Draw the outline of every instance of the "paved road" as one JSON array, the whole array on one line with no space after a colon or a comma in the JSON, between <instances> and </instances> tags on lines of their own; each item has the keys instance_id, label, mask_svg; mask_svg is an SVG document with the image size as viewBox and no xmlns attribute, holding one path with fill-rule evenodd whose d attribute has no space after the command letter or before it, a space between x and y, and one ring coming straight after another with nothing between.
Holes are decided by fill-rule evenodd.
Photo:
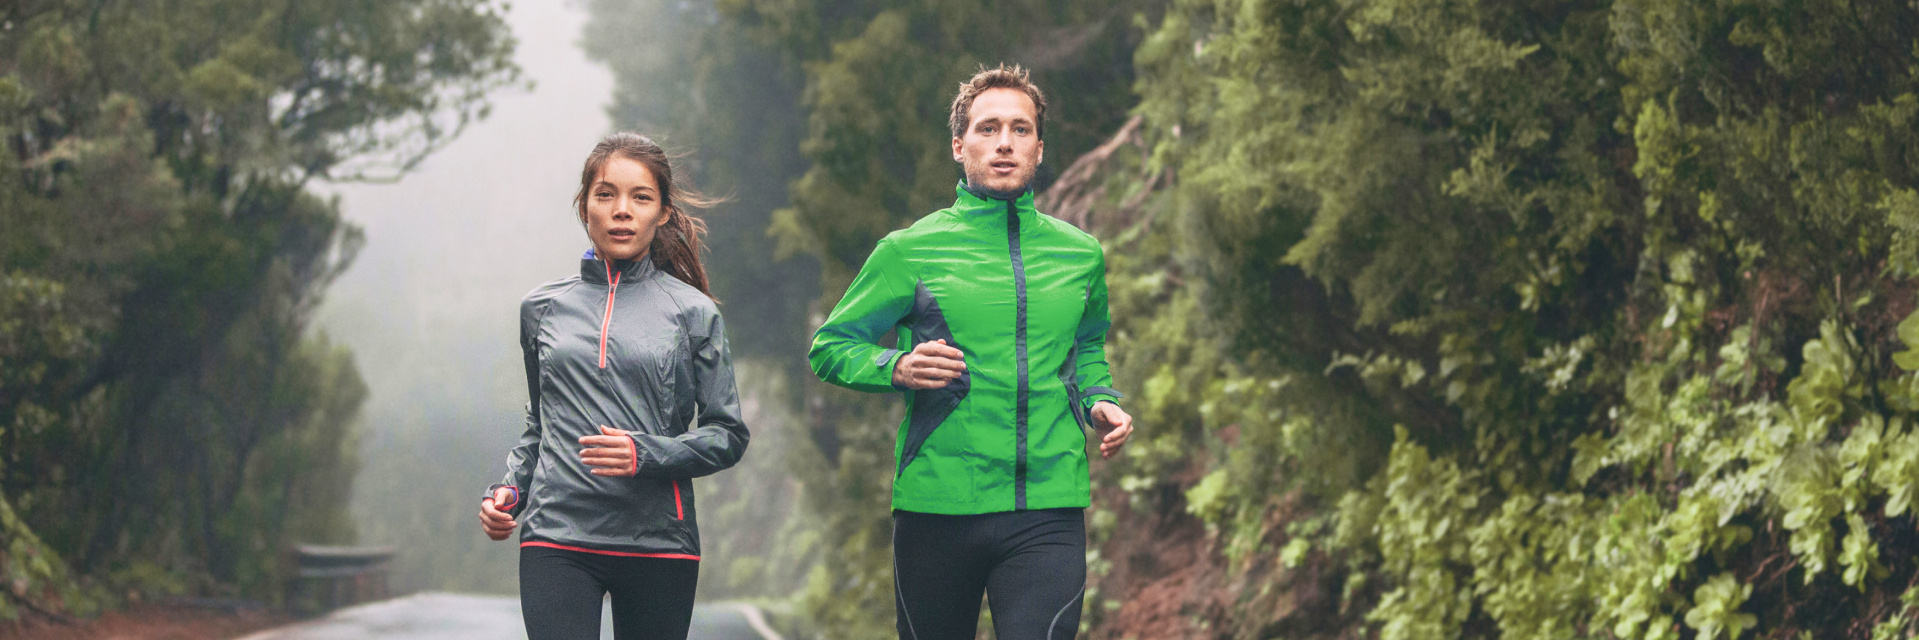
<instances>
[{"instance_id":1,"label":"paved road","mask_svg":"<svg viewBox=\"0 0 1919 640\"><path fill-rule=\"evenodd\" d=\"M322 618L246 636L243 640L526 640L517 598L443 593L424 593L345 609ZM778 636L756 631L749 617L758 614L749 607L728 602L696 606L689 640L777 640ZM610 615L603 614L602 638L613 638Z\"/></svg>"}]
</instances>

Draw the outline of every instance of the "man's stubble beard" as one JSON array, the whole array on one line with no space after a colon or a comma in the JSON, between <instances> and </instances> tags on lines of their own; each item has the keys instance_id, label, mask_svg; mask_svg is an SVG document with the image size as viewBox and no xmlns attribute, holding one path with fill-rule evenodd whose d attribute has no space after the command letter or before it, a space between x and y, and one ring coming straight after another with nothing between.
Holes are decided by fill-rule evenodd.
<instances>
[{"instance_id":1,"label":"man's stubble beard","mask_svg":"<svg viewBox=\"0 0 1919 640\"><path fill-rule=\"evenodd\" d=\"M1015 177L1015 185L1008 189L998 189L988 186L988 182L975 175L969 170L965 172L969 190L980 196L1004 200L1017 200L1028 190L1037 174L1037 164ZM990 176L990 160L987 169L983 173Z\"/></svg>"}]
</instances>

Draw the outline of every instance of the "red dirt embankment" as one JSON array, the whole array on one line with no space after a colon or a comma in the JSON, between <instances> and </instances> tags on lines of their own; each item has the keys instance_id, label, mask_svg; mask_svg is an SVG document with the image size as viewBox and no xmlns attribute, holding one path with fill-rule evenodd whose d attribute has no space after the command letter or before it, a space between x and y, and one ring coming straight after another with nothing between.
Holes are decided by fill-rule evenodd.
<instances>
[{"instance_id":1,"label":"red dirt embankment","mask_svg":"<svg viewBox=\"0 0 1919 640\"><path fill-rule=\"evenodd\" d=\"M1091 640L1216 640L1277 637L1342 639L1351 627L1353 612L1341 610L1339 599L1343 573L1323 554L1313 553L1298 568L1288 569L1279 562L1278 551L1287 541L1285 523L1309 513L1297 492L1272 496L1265 506L1259 548L1234 562L1226 558L1219 534L1185 511L1185 491L1198 481L1202 471L1196 465L1133 497L1114 487L1096 493L1095 502L1116 512L1118 519L1112 535L1100 545L1100 552L1113 566L1098 584L1104 597L1118 602L1118 607L1097 613Z\"/></svg>"},{"instance_id":2,"label":"red dirt embankment","mask_svg":"<svg viewBox=\"0 0 1919 640\"><path fill-rule=\"evenodd\" d=\"M208 640L232 638L291 622L291 618L282 614L258 610L231 612L215 609L147 604L107 613L98 618L61 623L42 618L0 623L0 637L9 640Z\"/></svg>"}]
</instances>

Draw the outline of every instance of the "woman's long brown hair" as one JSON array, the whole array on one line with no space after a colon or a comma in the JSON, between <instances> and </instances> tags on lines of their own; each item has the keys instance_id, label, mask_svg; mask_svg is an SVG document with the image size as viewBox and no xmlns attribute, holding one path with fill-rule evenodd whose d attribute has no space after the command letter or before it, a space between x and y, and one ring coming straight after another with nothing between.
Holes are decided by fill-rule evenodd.
<instances>
[{"instance_id":1,"label":"woman's long brown hair","mask_svg":"<svg viewBox=\"0 0 1919 640\"><path fill-rule=\"evenodd\" d=\"M691 185L675 182L667 152L651 139L634 133L622 132L605 137L596 145L586 161L581 176L581 185L574 201L581 221L585 224L589 190L609 161L616 156L640 163L652 174L658 185L662 212L668 217L655 235L648 252L658 267L717 301L710 290L709 281L701 261L705 248L701 237L708 231L704 221L688 213L682 205L705 208L720 201L702 194Z\"/></svg>"}]
</instances>

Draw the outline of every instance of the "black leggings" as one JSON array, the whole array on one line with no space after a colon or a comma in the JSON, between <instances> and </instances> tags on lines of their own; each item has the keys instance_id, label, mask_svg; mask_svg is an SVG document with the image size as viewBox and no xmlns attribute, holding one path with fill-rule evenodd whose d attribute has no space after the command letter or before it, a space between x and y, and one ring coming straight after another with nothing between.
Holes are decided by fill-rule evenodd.
<instances>
[{"instance_id":1,"label":"black leggings","mask_svg":"<svg viewBox=\"0 0 1919 640\"><path fill-rule=\"evenodd\" d=\"M610 592L615 637L620 640L684 640L688 635L698 574L698 560L612 556L529 545L520 549L520 585L522 612L529 640L599 640L603 597Z\"/></svg>"},{"instance_id":2,"label":"black leggings","mask_svg":"<svg viewBox=\"0 0 1919 640\"><path fill-rule=\"evenodd\" d=\"M982 593L987 595L996 637L1002 640L1070 640L1077 634L1084 592L1086 539L1082 508L1067 508L956 516L894 511L894 549L897 628L901 640L972 640L975 636Z\"/></svg>"}]
</instances>

